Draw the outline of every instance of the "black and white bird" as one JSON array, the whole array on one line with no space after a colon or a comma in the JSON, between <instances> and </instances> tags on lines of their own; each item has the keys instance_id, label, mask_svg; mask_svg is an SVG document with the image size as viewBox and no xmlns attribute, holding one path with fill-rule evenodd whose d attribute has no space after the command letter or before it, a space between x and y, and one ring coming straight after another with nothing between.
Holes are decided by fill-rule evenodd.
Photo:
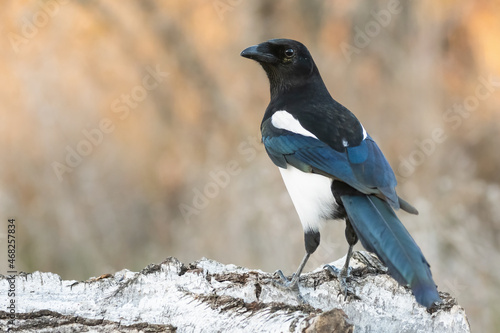
<instances>
[{"instance_id":1,"label":"black and white bird","mask_svg":"<svg viewBox=\"0 0 500 333\"><path fill-rule=\"evenodd\" d=\"M397 183L393 171L381 151L354 114L331 97L307 48L299 42L287 39L273 39L247 48L241 52L241 56L257 61L266 72L270 82L271 100L265 112L261 125L262 140L270 158L279 169L303 227L306 253L293 278L289 281L281 274L285 287L297 290L299 277L309 257L317 248L320 242L320 223L330 219L344 219L346 223L346 236L349 246L346 262L339 275L342 285L347 288L346 280L353 246L359 240L368 251L375 253L388 268L390 273L399 283L410 286L418 302L427 308L441 301L428 264L420 249L393 211L400 208L412 214L417 214L416 209L397 195L395 189Z\"/></svg>"}]
</instances>

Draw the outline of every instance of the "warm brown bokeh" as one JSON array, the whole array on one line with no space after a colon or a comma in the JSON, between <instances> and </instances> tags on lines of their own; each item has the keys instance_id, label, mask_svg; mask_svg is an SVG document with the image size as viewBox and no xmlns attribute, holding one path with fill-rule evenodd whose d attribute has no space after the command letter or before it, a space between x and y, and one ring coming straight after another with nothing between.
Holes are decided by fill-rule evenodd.
<instances>
[{"instance_id":1,"label":"warm brown bokeh","mask_svg":"<svg viewBox=\"0 0 500 333\"><path fill-rule=\"evenodd\" d=\"M333 96L356 114L381 147L399 177L399 193L419 208L419 217L399 214L430 262L439 289L451 292L467 310L474 332L492 332L500 330L500 172L500 5L498 1L351 1L347 2L210 0L206 1L10 1L4 1L0 15L0 74L0 147L2 151L0 202L4 232L8 216L17 218L17 264L21 271L52 271L68 279L81 279L126 268L135 270L173 255L186 263L204 256L224 262L272 271L280 268L291 274L304 253L302 229L279 175L260 145L259 124L269 98L267 77L257 64L238 56L243 48L274 37L295 38L307 44ZM322 234L322 244L305 269L312 269L344 255L347 248L343 233L343 223L331 223ZM0 267L5 269L6 255Z\"/></svg>"}]
</instances>

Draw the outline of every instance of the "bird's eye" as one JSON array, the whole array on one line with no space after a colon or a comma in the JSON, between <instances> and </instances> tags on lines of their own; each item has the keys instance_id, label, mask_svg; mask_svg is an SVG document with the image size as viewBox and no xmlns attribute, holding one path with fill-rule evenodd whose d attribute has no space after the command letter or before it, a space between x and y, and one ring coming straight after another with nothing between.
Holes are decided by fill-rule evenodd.
<instances>
[{"instance_id":1,"label":"bird's eye","mask_svg":"<svg viewBox=\"0 0 500 333\"><path fill-rule=\"evenodd\" d=\"M293 57L295 53L294 49L290 48L291 49L286 49L284 53L287 58L289 58Z\"/></svg>"}]
</instances>

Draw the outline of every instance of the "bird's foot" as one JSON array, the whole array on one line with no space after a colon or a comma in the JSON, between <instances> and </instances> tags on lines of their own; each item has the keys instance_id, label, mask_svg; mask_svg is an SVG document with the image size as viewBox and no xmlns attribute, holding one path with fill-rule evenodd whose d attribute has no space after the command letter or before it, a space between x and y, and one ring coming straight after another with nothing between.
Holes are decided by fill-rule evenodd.
<instances>
[{"instance_id":1,"label":"bird's foot","mask_svg":"<svg viewBox=\"0 0 500 333\"><path fill-rule=\"evenodd\" d=\"M299 291L298 284L298 280L299 279L295 278L295 274L293 274L291 279L286 278L281 270L278 270L273 274L278 277L279 280L273 280L273 284L278 287L284 289L298 292Z\"/></svg>"},{"instance_id":2,"label":"bird's foot","mask_svg":"<svg viewBox=\"0 0 500 333\"><path fill-rule=\"evenodd\" d=\"M290 291L294 293L296 296L299 303L304 304L305 302L301 295L300 294L298 283L299 280L294 273L291 278L291 279L286 278L282 272L281 270L278 270L273 274L278 277L279 280L272 280L273 285L286 291Z\"/></svg>"},{"instance_id":3,"label":"bird's foot","mask_svg":"<svg viewBox=\"0 0 500 333\"><path fill-rule=\"evenodd\" d=\"M341 270L331 265L325 265L323 268L338 279L339 280L341 292L342 292L343 290L344 300L347 300L348 296L352 296L356 297L355 293L353 288L349 286L348 281L352 269L351 267L345 268Z\"/></svg>"}]
</instances>

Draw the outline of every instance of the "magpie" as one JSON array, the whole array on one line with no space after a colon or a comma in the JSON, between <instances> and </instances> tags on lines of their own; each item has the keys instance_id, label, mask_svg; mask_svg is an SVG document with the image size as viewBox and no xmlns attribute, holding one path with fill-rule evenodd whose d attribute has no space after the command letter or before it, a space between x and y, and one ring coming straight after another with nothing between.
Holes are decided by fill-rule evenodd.
<instances>
[{"instance_id":1,"label":"magpie","mask_svg":"<svg viewBox=\"0 0 500 333\"><path fill-rule=\"evenodd\" d=\"M265 112L261 125L262 141L271 160L278 168L303 226L306 253L293 277L289 280L279 271L283 287L297 291L300 274L310 256L320 244L320 226L325 220L342 219L346 222L345 236L349 246L345 264L341 270L330 269L336 273L347 296L347 280L349 273L349 263L353 248L359 239L365 248L376 255L388 268L390 275L403 285L409 285L418 303L428 308L441 301L428 264L420 249L393 211L400 209L412 214L419 214L416 209L397 195L395 188L397 184L394 173L378 146L352 112L332 98L308 49L300 42L288 39L272 39L257 45L251 46L241 52L241 56L257 61L264 69L269 79L271 100Z\"/></svg>"}]
</instances>

